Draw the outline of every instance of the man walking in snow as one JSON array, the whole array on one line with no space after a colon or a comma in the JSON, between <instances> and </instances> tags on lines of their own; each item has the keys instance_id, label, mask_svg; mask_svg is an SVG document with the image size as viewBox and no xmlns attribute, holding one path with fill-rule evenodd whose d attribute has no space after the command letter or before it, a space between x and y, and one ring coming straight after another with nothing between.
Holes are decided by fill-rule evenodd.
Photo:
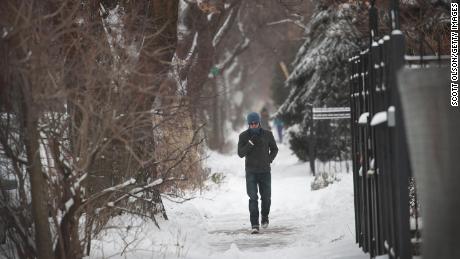
<instances>
[{"instance_id":1,"label":"man walking in snow","mask_svg":"<svg viewBox=\"0 0 460 259\"><path fill-rule=\"evenodd\" d=\"M261 223L263 228L267 228L269 221L269 216L271 201L271 169L270 165L278 153L278 148L272 132L261 127L260 122L260 117L258 113L252 112L247 117L249 128L239 135L238 148L238 154L241 158L245 157L246 183L246 187L249 198L249 204L250 220L252 228L252 233L259 233L258 188L261 196Z\"/></svg>"}]
</instances>

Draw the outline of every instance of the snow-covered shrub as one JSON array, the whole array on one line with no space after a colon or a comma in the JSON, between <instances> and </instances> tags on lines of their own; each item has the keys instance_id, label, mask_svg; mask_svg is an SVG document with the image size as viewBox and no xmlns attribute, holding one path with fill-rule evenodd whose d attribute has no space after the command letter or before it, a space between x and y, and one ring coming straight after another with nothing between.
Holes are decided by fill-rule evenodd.
<instances>
[{"instance_id":1,"label":"snow-covered shrub","mask_svg":"<svg viewBox=\"0 0 460 259\"><path fill-rule=\"evenodd\" d=\"M290 93L287 99L280 108L278 112L287 125L299 125L299 130L291 133L291 147L298 157L303 160L308 160L309 155L308 142L310 132L315 132L323 135L316 141L323 153L322 161L332 159L334 153L345 150L347 146L340 138L332 138L332 136L339 136L348 133L348 121L340 121L330 127L326 125L328 131L312 129L312 116L311 111L312 107L327 107L348 106L349 79L348 58L359 49L359 40L361 35L354 24L355 19L358 14L358 7L352 3L325 5L318 4L314 14L308 25L306 39L292 64L292 72L286 82L286 87L290 88Z\"/></svg>"},{"instance_id":2,"label":"snow-covered shrub","mask_svg":"<svg viewBox=\"0 0 460 259\"><path fill-rule=\"evenodd\" d=\"M223 174L225 173L220 172L216 172L211 175L211 181L216 184L220 185L220 184L224 183L225 177L227 177Z\"/></svg>"},{"instance_id":3,"label":"snow-covered shrub","mask_svg":"<svg viewBox=\"0 0 460 259\"><path fill-rule=\"evenodd\" d=\"M329 172L321 172L317 174L311 184L311 190L318 190L326 187L331 184L332 184L337 181L340 181L340 178L337 177L335 173Z\"/></svg>"}]
</instances>

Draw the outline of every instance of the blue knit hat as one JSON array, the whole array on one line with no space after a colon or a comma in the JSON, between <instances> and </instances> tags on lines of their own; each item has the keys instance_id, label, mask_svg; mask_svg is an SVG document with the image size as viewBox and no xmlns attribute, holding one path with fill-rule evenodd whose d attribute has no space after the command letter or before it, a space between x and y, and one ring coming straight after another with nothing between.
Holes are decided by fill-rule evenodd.
<instances>
[{"instance_id":1,"label":"blue knit hat","mask_svg":"<svg viewBox=\"0 0 460 259\"><path fill-rule=\"evenodd\" d=\"M252 122L260 123L260 118L259 114L255 112L252 112L247 115L247 122L248 124Z\"/></svg>"}]
</instances>

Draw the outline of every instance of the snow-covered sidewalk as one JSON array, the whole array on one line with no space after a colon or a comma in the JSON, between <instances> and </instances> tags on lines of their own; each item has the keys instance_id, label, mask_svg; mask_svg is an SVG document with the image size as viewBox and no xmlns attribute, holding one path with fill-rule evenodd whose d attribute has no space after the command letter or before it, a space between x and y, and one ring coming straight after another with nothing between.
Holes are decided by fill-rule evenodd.
<instances>
[{"instance_id":1,"label":"snow-covered sidewalk","mask_svg":"<svg viewBox=\"0 0 460 259\"><path fill-rule=\"evenodd\" d=\"M160 221L160 231L151 223L141 222L137 219L120 218L112 221L112 225L122 228L108 229L99 241L95 241L92 250L94 254L91 258L230 258L277 258L370 258L355 245L352 175L345 173L337 174L341 180L321 190L311 191L310 184L313 179L309 172L308 164L299 162L286 145L279 145L280 151L272 166L272 202L269 228L262 230L260 235L249 235L250 226L249 222L248 201L245 188L244 167L244 160L235 155L222 155L214 152L209 154L207 165L214 172L222 173L226 177L220 186L214 184L208 191L196 195L196 199L180 204L165 200L169 221ZM127 244L131 245L121 254L122 250ZM126 237L126 230L130 234Z\"/></svg>"}]
</instances>

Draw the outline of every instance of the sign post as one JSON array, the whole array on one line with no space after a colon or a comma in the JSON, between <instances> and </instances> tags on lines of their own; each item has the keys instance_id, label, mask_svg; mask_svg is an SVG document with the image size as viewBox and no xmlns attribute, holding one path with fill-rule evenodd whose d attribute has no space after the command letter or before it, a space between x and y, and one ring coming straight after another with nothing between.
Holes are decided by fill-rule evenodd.
<instances>
[{"instance_id":1,"label":"sign post","mask_svg":"<svg viewBox=\"0 0 460 259\"><path fill-rule=\"evenodd\" d=\"M315 137L315 120L331 120L350 119L350 107L328 107L318 108L312 107L312 113L313 117L312 124L310 131L310 141L309 145L310 163L310 168L314 176L316 175L315 158L316 160Z\"/></svg>"}]
</instances>

